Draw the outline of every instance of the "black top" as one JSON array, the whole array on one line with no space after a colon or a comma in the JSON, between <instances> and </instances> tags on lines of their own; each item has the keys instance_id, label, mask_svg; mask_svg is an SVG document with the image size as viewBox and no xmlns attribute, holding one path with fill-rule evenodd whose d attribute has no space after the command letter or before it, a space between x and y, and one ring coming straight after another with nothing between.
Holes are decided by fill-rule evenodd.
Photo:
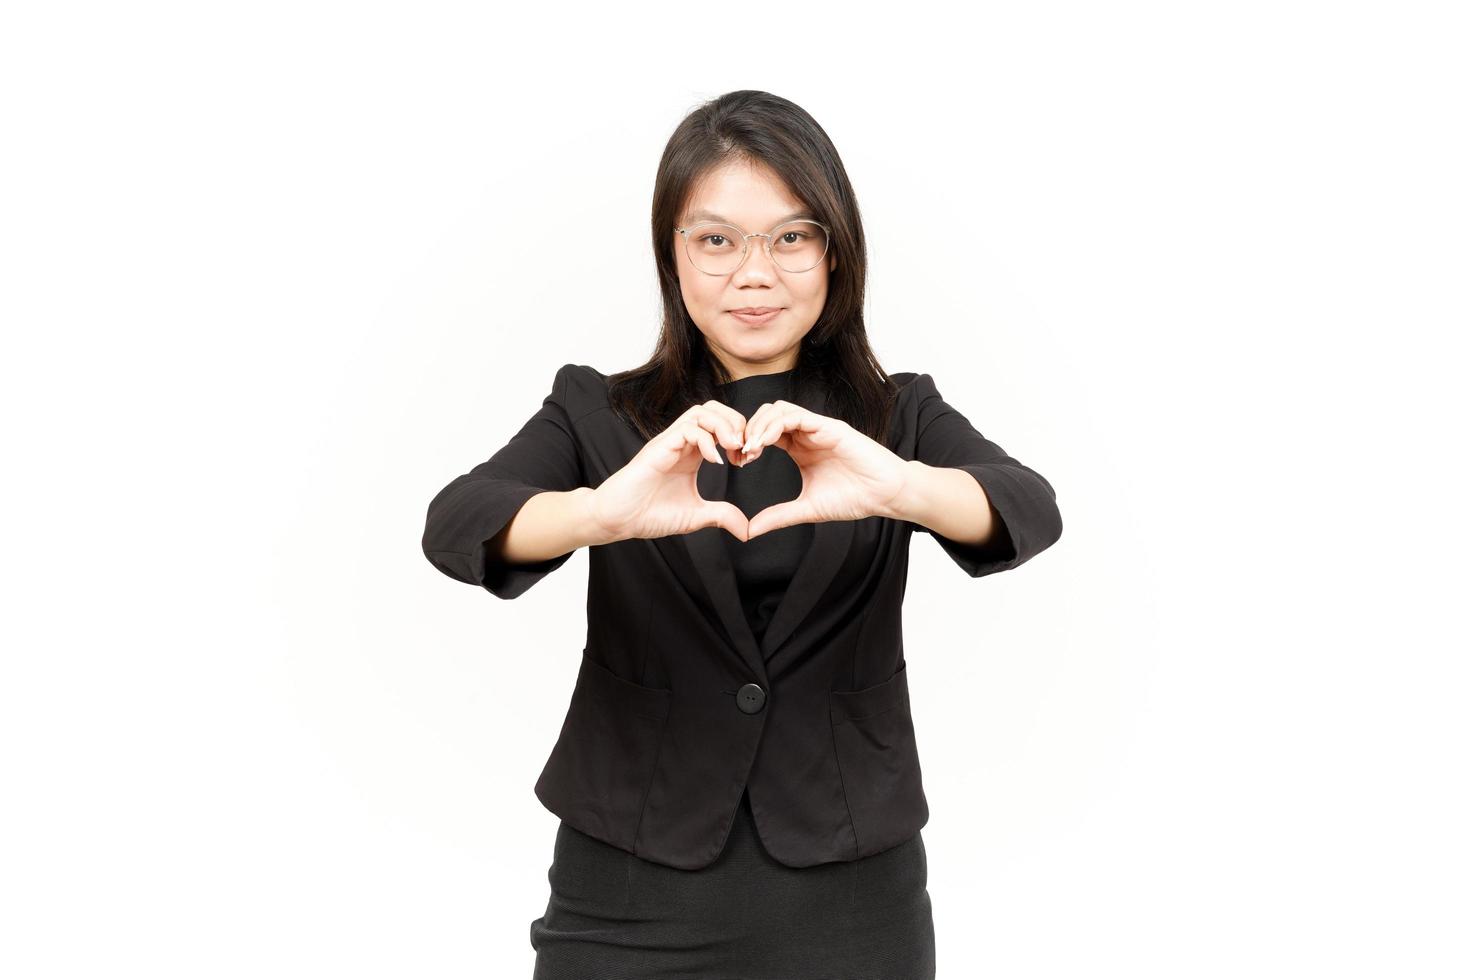
<instances>
[{"instance_id":1,"label":"black top","mask_svg":"<svg viewBox=\"0 0 1470 980\"><path fill-rule=\"evenodd\" d=\"M771 531L745 542L724 534L747 618L759 643L801 559L810 545L814 527L808 522ZM728 477L726 500L735 504L749 519L768 506L797 498L803 486L799 468L785 451L775 446L766 446L758 459L741 467L731 465ZM781 372L749 376L720 386L720 400L750 419L763 404L790 398L794 369Z\"/></svg>"}]
</instances>

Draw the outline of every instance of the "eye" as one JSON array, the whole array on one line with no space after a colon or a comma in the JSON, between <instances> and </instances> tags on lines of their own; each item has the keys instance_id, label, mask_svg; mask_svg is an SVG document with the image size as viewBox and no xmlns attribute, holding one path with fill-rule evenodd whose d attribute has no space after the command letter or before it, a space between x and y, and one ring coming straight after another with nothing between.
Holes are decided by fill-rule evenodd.
<instances>
[{"instance_id":1,"label":"eye","mask_svg":"<svg viewBox=\"0 0 1470 980\"><path fill-rule=\"evenodd\" d=\"M810 237L803 233L796 231L788 231L781 236L782 240L789 239L800 239ZM787 244L794 244L796 241L788 241Z\"/></svg>"}]
</instances>

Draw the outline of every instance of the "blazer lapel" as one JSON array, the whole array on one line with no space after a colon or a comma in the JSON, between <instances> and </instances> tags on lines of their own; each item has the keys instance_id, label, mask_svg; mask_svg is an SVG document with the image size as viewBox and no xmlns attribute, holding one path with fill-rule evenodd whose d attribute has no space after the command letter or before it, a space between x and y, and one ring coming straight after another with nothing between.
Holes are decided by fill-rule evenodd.
<instances>
[{"instance_id":1,"label":"blazer lapel","mask_svg":"<svg viewBox=\"0 0 1470 980\"><path fill-rule=\"evenodd\" d=\"M729 636L743 659L759 678L765 680L764 662L742 605L726 540L729 533L719 526L697 530L682 536L691 561ZM707 500L725 500L730 464L717 465L706 462L699 467L696 479L700 496ZM716 448L723 456L723 448Z\"/></svg>"},{"instance_id":2,"label":"blazer lapel","mask_svg":"<svg viewBox=\"0 0 1470 980\"><path fill-rule=\"evenodd\" d=\"M776 651L815 606L830 584L849 549L853 535L853 521L825 521L814 524L812 544L798 567L767 627L761 646L763 660L769 662Z\"/></svg>"},{"instance_id":3,"label":"blazer lapel","mask_svg":"<svg viewBox=\"0 0 1470 980\"><path fill-rule=\"evenodd\" d=\"M847 554L853 535L853 521L815 522L811 545L799 564L758 646L744 611L725 539L728 532L721 528L706 528L681 536L694 567L736 648L758 678L766 681L766 662L819 601ZM700 495L707 500L725 500L730 463L719 465L703 462L695 477ZM796 397L796 402L820 414L825 408L825 393L819 385L810 394ZM716 449L724 456L723 446Z\"/></svg>"}]
</instances>

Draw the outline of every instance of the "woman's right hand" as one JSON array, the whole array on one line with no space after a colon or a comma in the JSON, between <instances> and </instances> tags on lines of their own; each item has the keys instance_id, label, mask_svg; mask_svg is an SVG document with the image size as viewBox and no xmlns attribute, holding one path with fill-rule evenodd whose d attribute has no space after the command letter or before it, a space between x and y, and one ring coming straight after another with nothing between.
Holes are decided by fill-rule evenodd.
<instances>
[{"instance_id":1,"label":"woman's right hand","mask_svg":"<svg viewBox=\"0 0 1470 980\"><path fill-rule=\"evenodd\" d=\"M748 519L738 507L727 501L709 501L700 497L695 480L702 460L725 466L715 443L725 446L730 459L740 465L747 461L741 450L746 419L736 410L713 399L688 409L666 429L648 441L635 457L593 490L589 506L591 517L605 532L609 541L677 535L708 527L722 527L742 541L747 539Z\"/></svg>"}]
</instances>

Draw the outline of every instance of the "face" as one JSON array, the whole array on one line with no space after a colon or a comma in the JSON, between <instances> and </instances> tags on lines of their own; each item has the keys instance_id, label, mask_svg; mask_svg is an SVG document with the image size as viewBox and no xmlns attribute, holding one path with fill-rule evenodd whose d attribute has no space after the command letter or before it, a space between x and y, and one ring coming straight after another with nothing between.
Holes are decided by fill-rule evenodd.
<instances>
[{"instance_id":1,"label":"face","mask_svg":"<svg viewBox=\"0 0 1470 980\"><path fill-rule=\"evenodd\" d=\"M724 275L708 275L691 264L683 235L674 232L674 249L683 301L713 355L721 361L733 379L788 370L796 366L801 340L817 321L825 303L830 272L836 269L836 258L830 248L825 260L806 272L790 273L777 266L767 254L762 239L751 239L746 258L737 270ZM735 162L712 171L694 186L676 226L688 228L708 220L731 224L749 234L770 232L794 213L806 210L777 174L759 163ZM754 324L735 315L730 311L774 306L780 311L766 321Z\"/></svg>"}]
</instances>

